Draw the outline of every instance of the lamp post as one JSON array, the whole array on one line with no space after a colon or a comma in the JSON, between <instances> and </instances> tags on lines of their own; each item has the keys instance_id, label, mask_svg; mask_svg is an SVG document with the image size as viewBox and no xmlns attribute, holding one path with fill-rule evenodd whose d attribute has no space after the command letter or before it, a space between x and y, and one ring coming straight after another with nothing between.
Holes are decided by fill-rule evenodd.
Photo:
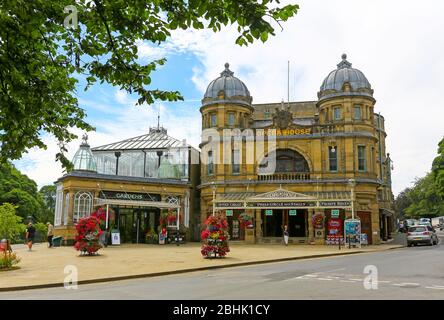
<instances>
[{"instance_id":1,"label":"lamp post","mask_svg":"<svg viewBox=\"0 0 444 320\"><path fill-rule=\"evenodd\" d=\"M355 179L349 179L349 181L348 182L351 188L351 203L352 215L352 219L355 219L354 208L354 196L356 183Z\"/></svg>"},{"instance_id":2,"label":"lamp post","mask_svg":"<svg viewBox=\"0 0 444 320\"><path fill-rule=\"evenodd\" d=\"M213 211L212 215L215 216L215 204L216 188L217 188L214 181L210 184L212 184L213 198Z\"/></svg>"}]
</instances>

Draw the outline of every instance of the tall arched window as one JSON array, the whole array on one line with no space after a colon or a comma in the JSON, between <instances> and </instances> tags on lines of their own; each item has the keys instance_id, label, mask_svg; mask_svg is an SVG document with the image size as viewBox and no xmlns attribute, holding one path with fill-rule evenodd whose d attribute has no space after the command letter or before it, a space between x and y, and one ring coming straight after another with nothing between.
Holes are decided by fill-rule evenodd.
<instances>
[{"instance_id":1,"label":"tall arched window","mask_svg":"<svg viewBox=\"0 0 444 320\"><path fill-rule=\"evenodd\" d=\"M279 149L267 155L261 163L259 167L259 174L289 173L297 172L300 173L310 172L310 170L307 162L303 156L297 152L289 149ZM271 164L275 158L275 166Z\"/></svg>"},{"instance_id":2,"label":"tall arched window","mask_svg":"<svg viewBox=\"0 0 444 320\"><path fill-rule=\"evenodd\" d=\"M80 219L86 217L90 215L92 210L93 200L92 194L89 192L80 191L75 194L74 201L74 206L73 223L77 223Z\"/></svg>"}]
</instances>

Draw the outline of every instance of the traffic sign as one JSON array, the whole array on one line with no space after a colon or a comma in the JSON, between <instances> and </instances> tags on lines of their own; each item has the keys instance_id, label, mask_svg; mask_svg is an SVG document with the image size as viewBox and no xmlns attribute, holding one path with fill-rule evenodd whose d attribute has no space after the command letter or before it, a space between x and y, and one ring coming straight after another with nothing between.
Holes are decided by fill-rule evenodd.
<instances>
[{"instance_id":1,"label":"traffic sign","mask_svg":"<svg viewBox=\"0 0 444 320\"><path fill-rule=\"evenodd\" d=\"M297 214L297 210L295 209L291 209L293 210L289 210L289 216L296 216Z\"/></svg>"},{"instance_id":2,"label":"traffic sign","mask_svg":"<svg viewBox=\"0 0 444 320\"><path fill-rule=\"evenodd\" d=\"M228 217L229 216L233 216L233 210L226 210L226 216Z\"/></svg>"},{"instance_id":3,"label":"traffic sign","mask_svg":"<svg viewBox=\"0 0 444 320\"><path fill-rule=\"evenodd\" d=\"M340 214L340 210L338 209L334 209L332 210L331 211L331 217L337 218L337 216L338 218Z\"/></svg>"},{"instance_id":4,"label":"traffic sign","mask_svg":"<svg viewBox=\"0 0 444 320\"><path fill-rule=\"evenodd\" d=\"M268 209L265 211L265 215L268 216L272 216L273 214L273 210L269 209Z\"/></svg>"}]
</instances>

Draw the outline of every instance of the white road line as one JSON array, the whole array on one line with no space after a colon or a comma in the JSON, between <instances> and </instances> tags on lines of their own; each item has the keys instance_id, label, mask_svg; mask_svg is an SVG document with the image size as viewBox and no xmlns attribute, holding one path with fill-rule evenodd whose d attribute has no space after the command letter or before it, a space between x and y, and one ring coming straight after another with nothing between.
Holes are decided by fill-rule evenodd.
<instances>
[{"instance_id":1,"label":"white road line","mask_svg":"<svg viewBox=\"0 0 444 320\"><path fill-rule=\"evenodd\" d=\"M359 281L360 282L364 280L362 279L356 279L350 278L349 280L355 281Z\"/></svg>"},{"instance_id":2,"label":"white road line","mask_svg":"<svg viewBox=\"0 0 444 320\"><path fill-rule=\"evenodd\" d=\"M381 281L383 280L379 281L379 280L375 282L380 283L391 283L391 281Z\"/></svg>"},{"instance_id":3,"label":"white road line","mask_svg":"<svg viewBox=\"0 0 444 320\"><path fill-rule=\"evenodd\" d=\"M356 283L356 281L344 280L340 280L340 282L349 283Z\"/></svg>"},{"instance_id":4,"label":"white road line","mask_svg":"<svg viewBox=\"0 0 444 320\"><path fill-rule=\"evenodd\" d=\"M328 278L317 278L317 280L327 281L331 281L334 279Z\"/></svg>"},{"instance_id":5,"label":"white road line","mask_svg":"<svg viewBox=\"0 0 444 320\"><path fill-rule=\"evenodd\" d=\"M424 288L431 289L440 290L444 290L444 287L426 287Z\"/></svg>"}]
</instances>

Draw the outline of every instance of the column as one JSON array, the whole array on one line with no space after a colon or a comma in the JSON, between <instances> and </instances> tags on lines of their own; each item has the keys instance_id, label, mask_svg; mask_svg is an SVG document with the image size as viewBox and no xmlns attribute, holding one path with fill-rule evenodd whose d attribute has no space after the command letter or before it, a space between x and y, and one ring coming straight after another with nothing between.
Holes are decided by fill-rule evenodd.
<instances>
[{"instance_id":1,"label":"column","mask_svg":"<svg viewBox=\"0 0 444 320\"><path fill-rule=\"evenodd\" d=\"M69 202L68 217L68 221L67 226L73 226L73 222L74 206L74 193L73 191L69 191Z\"/></svg>"},{"instance_id":2,"label":"column","mask_svg":"<svg viewBox=\"0 0 444 320\"><path fill-rule=\"evenodd\" d=\"M261 225L262 227L261 210L259 209L257 209L252 212L255 212L255 218L256 238L256 242L260 241L261 240L263 235Z\"/></svg>"},{"instance_id":3,"label":"column","mask_svg":"<svg viewBox=\"0 0 444 320\"><path fill-rule=\"evenodd\" d=\"M307 216L308 222L308 243L310 244L314 242L314 230L312 220L312 218L314 214L314 209L308 209L308 218Z\"/></svg>"}]
</instances>

